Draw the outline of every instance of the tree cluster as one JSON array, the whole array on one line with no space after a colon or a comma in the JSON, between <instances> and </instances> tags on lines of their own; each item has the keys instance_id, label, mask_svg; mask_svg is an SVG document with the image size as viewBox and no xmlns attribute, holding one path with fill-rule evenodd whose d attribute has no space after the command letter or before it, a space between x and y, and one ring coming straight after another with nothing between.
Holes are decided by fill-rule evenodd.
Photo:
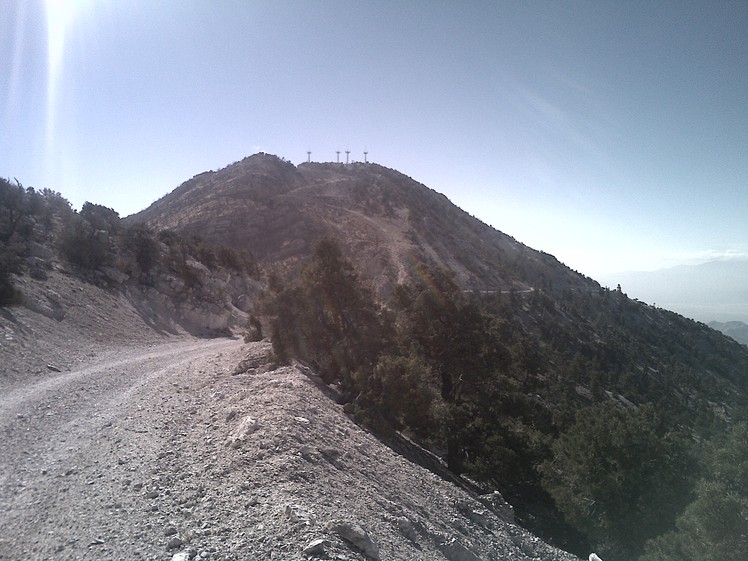
<instances>
[{"instance_id":1,"label":"tree cluster","mask_svg":"<svg viewBox=\"0 0 748 561\"><path fill-rule=\"evenodd\" d=\"M587 292L538 290L532 292L482 295L463 292L448 273L420 265L409 283L396 287L389 302L379 303L331 239L316 243L312 259L299 277L287 283L275 278L258 311L268 326L278 361L300 360L319 372L326 382L339 385L357 419L379 432L398 430L443 456L451 469L499 490L516 505L521 520L545 537L581 554L595 546L608 559L676 559L672 552L684 550L707 512L742 507L720 522L723 531L700 536L716 548L741 547L746 535L736 529L745 518L745 495L735 495L740 480L718 478L707 457L708 442L746 413L745 382L739 373L748 363L747 352L699 324L628 299L621 291L596 290ZM746 453L746 440L731 445L735 454Z\"/></svg>"},{"instance_id":2,"label":"tree cluster","mask_svg":"<svg viewBox=\"0 0 748 561\"><path fill-rule=\"evenodd\" d=\"M226 269L255 278L259 276L257 264L249 253L213 245L197 237L185 238L171 231L154 232L143 224L126 224L113 209L88 202L77 213L60 194L49 190L38 191L0 178L0 307L21 303L22 296L13 285L13 275L27 274L44 281L52 260L35 257L36 252L47 256L51 251L55 260L66 261L80 276L92 282L107 284L107 277L101 273L104 267L116 268L137 282L148 285L153 282L153 276L159 268L169 271L182 279L188 289L199 289L199 279L187 262L189 258L194 258L211 270Z\"/></svg>"}]
</instances>

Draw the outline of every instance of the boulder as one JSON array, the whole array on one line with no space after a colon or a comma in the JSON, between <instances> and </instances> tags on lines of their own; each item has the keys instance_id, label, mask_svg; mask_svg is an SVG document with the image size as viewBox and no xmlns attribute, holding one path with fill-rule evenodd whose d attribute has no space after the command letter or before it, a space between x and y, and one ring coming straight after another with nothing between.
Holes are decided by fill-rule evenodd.
<instances>
[{"instance_id":1,"label":"boulder","mask_svg":"<svg viewBox=\"0 0 748 561\"><path fill-rule=\"evenodd\" d=\"M328 525L328 529L336 533L341 538L353 546L366 556L377 561L380 559L379 549L365 530L360 525L347 522L334 522Z\"/></svg>"}]
</instances>

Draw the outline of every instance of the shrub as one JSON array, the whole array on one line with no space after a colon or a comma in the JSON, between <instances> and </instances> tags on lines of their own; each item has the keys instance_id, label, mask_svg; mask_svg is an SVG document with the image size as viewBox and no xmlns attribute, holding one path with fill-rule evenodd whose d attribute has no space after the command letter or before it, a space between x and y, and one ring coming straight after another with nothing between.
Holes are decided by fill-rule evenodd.
<instances>
[{"instance_id":1,"label":"shrub","mask_svg":"<svg viewBox=\"0 0 748 561\"><path fill-rule=\"evenodd\" d=\"M584 532L596 547L612 559L632 559L642 552L646 541L668 530L688 501L693 482L693 463L685 438L663 425L652 406L647 405L635 410L625 409L612 401L577 412L575 424L555 441L552 447L554 458L542 466L544 485L569 523Z\"/></svg>"}]
</instances>

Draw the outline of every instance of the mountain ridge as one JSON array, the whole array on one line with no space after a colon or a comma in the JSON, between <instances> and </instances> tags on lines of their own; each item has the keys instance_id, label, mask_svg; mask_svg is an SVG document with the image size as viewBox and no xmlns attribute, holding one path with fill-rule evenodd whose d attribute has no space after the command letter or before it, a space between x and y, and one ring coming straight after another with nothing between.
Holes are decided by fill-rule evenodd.
<instances>
[{"instance_id":1,"label":"mountain ridge","mask_svg":"<svg viewBox=\"0 0 748 561\"><path fill-rule=\"evenodd\" d=\"M552 284L562 287L595 288L594 282L567 268L550 255L533 250L460 209L445 196L399 172L373 163L338 164L332 163L306 163L296 166L275 156L255 154L220 170L197 175L128 220L144 222L152 227L172 229L184 234L197 234L209 240L252 251L259 261L271 266L289 267L308 256L313 239L329 236L339 240L345 254L382 294L413 276L417 262L452 270L463 289L484 291L521 290Z\"/></svg>"}]
</instances>

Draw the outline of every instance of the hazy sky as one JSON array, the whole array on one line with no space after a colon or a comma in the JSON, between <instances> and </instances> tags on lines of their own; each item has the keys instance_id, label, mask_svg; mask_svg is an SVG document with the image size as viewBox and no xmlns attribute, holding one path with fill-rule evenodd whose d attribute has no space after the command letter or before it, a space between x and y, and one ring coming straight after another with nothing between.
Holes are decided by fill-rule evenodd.
<instances>
[{"instance_id":1,"label":"hazy sky","mask_svg":"<svg viewBox=\"0 0 748 561\"><path fill-rule=\"evenodd\" d=\"M261 150L301 163L307 159L335 161L335 150L351 149L351 158L361 160L367 147L370 160L403 172L441 192L470 213L532 247L551 253L573 268L593 277L612 271L650 269L719 256L748 257L748 2L708 1L421 1L316 1L0 0L0 176L16 178L25 185L60 191L78 209L86 200L112 207L124 216L142 209L197 173L221 167Z\"/></svg>"}]
</instances>

